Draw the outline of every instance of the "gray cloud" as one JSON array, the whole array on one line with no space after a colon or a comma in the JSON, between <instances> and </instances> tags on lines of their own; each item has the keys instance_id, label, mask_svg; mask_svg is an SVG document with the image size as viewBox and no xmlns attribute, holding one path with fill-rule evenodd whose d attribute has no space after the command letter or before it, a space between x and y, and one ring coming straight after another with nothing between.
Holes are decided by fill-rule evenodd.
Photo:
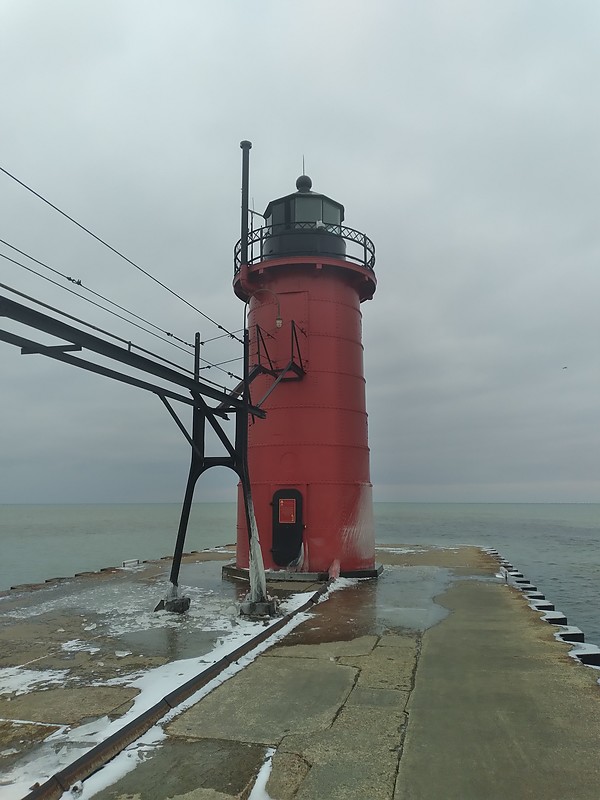
<instances>
[{"instance_id":1,"label":"gray cloud","mask_svg":"<svg viewBox=\"0 0 600 800\"><path fill-rule=\"evenodd\" d=\"M239 234L239 139L252 138L252 192L258 211L272 198L292 189L304 156L315 187L345 203L348 224L366 232L377 244L379 292L363 307L372 473L378 500L599 500L597 398L600 392L597 205L600 150L598 93L600 12L596 5L552 2L448 3L336 2L281 3L113 2L3 2L0 31L3 146L0 163L230 329L241 327L243 308L231 291L233 245ZM180 500L187 467L187 445L156 399L35 356L20 357L17 350L0 343L3 391L0 397L0 502ZM206 339L219 331L0 174L3 238L189 341L198 329ZM177 360L184 355L2 260L0 280ZM201 489L205 497L232 498L235 479L218 470ZM216 361L240 355L230 340L220 340L205 347L205 358Z\"/></svg>"}]
</instances>

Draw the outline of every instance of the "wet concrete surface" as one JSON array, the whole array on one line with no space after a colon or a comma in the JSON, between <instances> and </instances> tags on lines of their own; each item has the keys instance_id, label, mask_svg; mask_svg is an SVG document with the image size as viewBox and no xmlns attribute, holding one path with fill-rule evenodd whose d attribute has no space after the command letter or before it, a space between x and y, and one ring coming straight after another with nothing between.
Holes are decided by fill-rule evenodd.
<instances>
[{"instance_id":1,"label":"wet concrete surface","mask_svg":"<svg viewBox=\"0 0 600 800\"><path fill-rule=\"evenodd\" d=\"M86 672L86 660L94 671L103 666L103 678L113 667L116 674L151 663L182 659L210 651L224 631L215 621L223 618L234 619L237 615L237 605L242 588L221 580L221 562L211 561L182 565L181 584L192 598L190 613L182 616L152 611L158 599L165 590L164 571L154 574L154 568L96 574L32 592L4 599L0 606L0 640L4 645L1 650L0 664L4 666L36 661L38 668L60 669L66 666L82 675Z\"/></svg>"},{"instance_id":2,"label":"wet concrete surface","mask_svg":"<svg viewBox=\"0 0 600 800\"><path fill-rule=\"evenodd\" d=\"M222 562L231 558L230 554L208 553L187 557L181 571L181 584L194 599L190 613L183 616L152 612L159 597L164 593L169 566L167 562L152 563L129 570L110 570L55 582L27 592L15 591L0 598L0 720L4 720L0 729L0 772L19 758L35 751L39 741L47 736L40 724L52 724L51 732L70 726L81 725L100 717L116 719L129 709L140 690L125 684L136 676L167 663L210 653L219 639L234 626L238 613L237 602L245 588L220 579Z\"/></svg>"},{"instance_id":3,"label":"wet concrete surface","mask_svg":"<svg viewBox=\"0 0 600 800\"><path fill-rule=\"evenodd\" d=\"M567 658L568 647L553 640L553 627L539 620L520 592L493 578L499 564L473 546L449 549L392 546L379 549L377 558L387 566L380 578L347 586L313 608L309 618L251 664L165 726L166 740L147 753L141 765L95 796L100 800L211 800L246 799L270 745L275 749L267 791L272 800L356 799L421 800L428 798L494 800L509 793L518 800L533 798L597 798L600 775L595 759L600 738L600 692L594 672ZM139 659L162 661L203 652L219 635L201 615L239 599L246 587L220 581L221 562L187 564L181 579L194 595L190 617L156 629L140 610L138 626L119 625L87 607L82 618L57 604L20 623L33 626L20 636L18 621L0 626L0 635L10 642L9 629L21 658L33 654L59 670L70 660L73 668L64 680L65 688L78 685L73 676L90 676L101 658L109 676L123 664L139 666ZM157 572L137 576L129 607L156 596ZM77 636L100 651L58 654L64 642ZM276 592L298 590L293 584L273 587ZM39 737L37 730L28 744L34 750ZM56 652L41 656L45 642ZM130 655L116 657L117 644ZM43 691L29 691L43 703ZM101 577L102 588L111 584Z\"/></svg>"},{"instance_id":4,"label":"wet concrete surface","mask_svg":"<svg viewBox=\"0 0 600 800\"><path fill-rule=\"evenodd\" d=\"M533 698L547 694L548 687L536 681L536 664L542 661L559 677L565 656L547 628L528 609L520 592L493 581L497 563L474 548L455 550L387 554L394 563L375 581L342 590L315 608L311 618L256 660L253 665L214 692L168 727L169 740L259 742L277 747L266 792L274 800L300 800L386 798L454 798L480 800L506 796L507 785L513 798L553 797L553 772L567 765L572 792L561 797L592 797L588 789L577 795L577 753L583 751L581 769L589 770L595 735L577 726L577 710L568 713L568 728L561 722L550 735L551 740L563 739L563 753L551 748L546 769L537 771L535 753L547 745L547 714L520 716L509 711L525 701L520 687L504 705L496 692L511 694L515 660L509 646L513 630L520 625L515 644L524 659L521 665L530 676L523 691ZM578 671L580 685L572 690L584 704L593 696L590 717L598 711L598 688L589 674L569 659L571 671ZM526 740L529 759L498 757L500 768L488 769L498 750L516 748ZM530 657L526 630L536 632L549 649ZM560 687L553 685L542 704L550 710ZM137 782L140 800L152 797L150 786ZM508 713L509 728L498 724L498 714ZM487 655L483 664L470 656L476 651ZM111 797L125 800L117 783ZM507 599L491 614L485 609ZM301 715L297 711L305 697L309 698ZM428 647L439 635L443 644ZM475 703L472 686L479 686ZM225 797L244 797L231 791ZM183 792L176 798L196 797ZM450 662L452 680L446 681ZM464 600L455 603L456 591ZM402 559L413 562L401 568ZM262 764L257 757L255 774Z\"/></svg>"},{"instance_id":5,"label":"wet concrete surface","mask_svg":"<svg viewBox=\"0 0 600 800\"><path fill-rule=\"evenodd\" d=\"M449 612L433 600L449 585L452 575L449 569L418 565L407 567L389 564L385 566L380 578L363 580L339 593L332 594L327 603L317 607L314 612L314 619L311 625L290 633L286 641L292 643L300 639L307 644L347 640L371 634L379 635L390 630L407 630L422 631L444 618Z\"/></svg>"},{"instance_id":6,"label":"wet concrete surface","mask_svg":"<svg viewBox=\"0 0 600 800\"><path fill-rule=\"evenodd\" d=\"M508 795L519 800L592 800L600 795L600 689L596 683L600 672L582 666L566 655L570 647L556 642L552 627L527 608L524 597L517 589L487 582L461 581L453 584L439 600L452 611L446 619L423 636L414 689L407 706L409 721L393 800L428 800L434 796L452 800L504 800Z\"/></svg>"}]
</instances>

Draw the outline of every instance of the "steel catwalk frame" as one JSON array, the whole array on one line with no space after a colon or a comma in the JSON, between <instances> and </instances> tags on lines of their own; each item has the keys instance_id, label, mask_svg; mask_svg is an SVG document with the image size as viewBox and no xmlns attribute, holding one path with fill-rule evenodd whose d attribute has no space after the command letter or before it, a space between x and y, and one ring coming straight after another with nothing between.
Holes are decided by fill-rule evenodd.
<instances>
[{"instance_id":1,"label":"steel catwalk frame","mask_svg":"<svg viewBox=\"0 0 600 800\"><path fill-rule=\"evenodd\" d=\"M194 373L192 377L119 346L0 295L0 316L64 340L67 344L47 345L5 330L0 330L0 340L21 348L21 355L39 354L150 392L159 397L191 447L191 461L178 530L170 576L171 583L177 588L181 562L194 492L198 478L211 467L224 466L236 472L243 484L248 481L247 460L248 416L265 418L265 412L250 402L249 386L251 379L245 367L242 391L222 391L199 380L200 358L200 336L196 332L194 351ZM85 349L189 391L189 396L157 384L70 354ZM211 426L227 453L223 456L206 456L205 435L207 422ZM169 401L173 400L192 406L192 426L190 434ZM235 434L232 440L221 426L218 418L227 420L232 412L235 416ZM248 334L246 330L244 338L244 365L248 363ZM205 397L219 402L215 408L207 403Z\"/></svg>"}]
</instances>

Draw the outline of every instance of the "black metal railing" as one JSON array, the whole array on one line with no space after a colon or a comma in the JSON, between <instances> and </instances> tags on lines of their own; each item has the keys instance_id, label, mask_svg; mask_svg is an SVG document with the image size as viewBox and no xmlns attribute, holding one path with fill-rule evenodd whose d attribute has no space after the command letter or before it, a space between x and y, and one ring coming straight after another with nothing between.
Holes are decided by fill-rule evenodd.
<instances>
[{"instance_id":1,"label":"black metal railing","mask_svg":"<svg viewBox=\"0 0 600 800\"><path fill-rule=\"evenodd\" d=\"M329 252L327 247L328 235L319 238L319 254L337 258L355 263L372 271L375 263L375 247L373 242L363 233L354 229L339 225L320 222L295 222L268 226L256 229L248 233L248 265L262 261L266 257L275 257L274 252L267 252L267 244L275 237L283 237L289 235L297 235L303 231L308 232L330 234L332 246ZM234 250L234 275L238 273L241 267L242 239L236 243ZM340 254L339 246L334 246L335 240L340 238L351 244L350 248L346 247L346 254ZM286 255L293 255L290 251ZM306 254L299 251L299 255Z\"/></svg>"}]
</instances>

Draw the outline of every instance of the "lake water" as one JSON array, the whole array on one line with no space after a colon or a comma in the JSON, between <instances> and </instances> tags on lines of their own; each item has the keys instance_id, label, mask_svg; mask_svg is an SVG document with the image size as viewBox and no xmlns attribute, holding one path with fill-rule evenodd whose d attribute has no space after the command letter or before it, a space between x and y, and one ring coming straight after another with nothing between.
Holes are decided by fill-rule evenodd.
<instances>
[{"instance_id":1,"label":"lake water","mask_svg":"<svg viewBox=\"0 0 600 800\"><path fill-rule=\"evenodd\" d=\"M378 543L454 545L471 544L495 548L518 568L568 617L568 621L584 630L588 642L600 644L600 504L443 504L375 503L376 537ZM172 554L176 535L180 508L178 504L147 504L143 505L56 505L47 506L0 505L0 589L57 576L71 576L76 572L117 565L128 559L153 559ZM198 550L235 541L236 505L200 503L193 507L185 550Z\"/></svg>"}]
</instances>

